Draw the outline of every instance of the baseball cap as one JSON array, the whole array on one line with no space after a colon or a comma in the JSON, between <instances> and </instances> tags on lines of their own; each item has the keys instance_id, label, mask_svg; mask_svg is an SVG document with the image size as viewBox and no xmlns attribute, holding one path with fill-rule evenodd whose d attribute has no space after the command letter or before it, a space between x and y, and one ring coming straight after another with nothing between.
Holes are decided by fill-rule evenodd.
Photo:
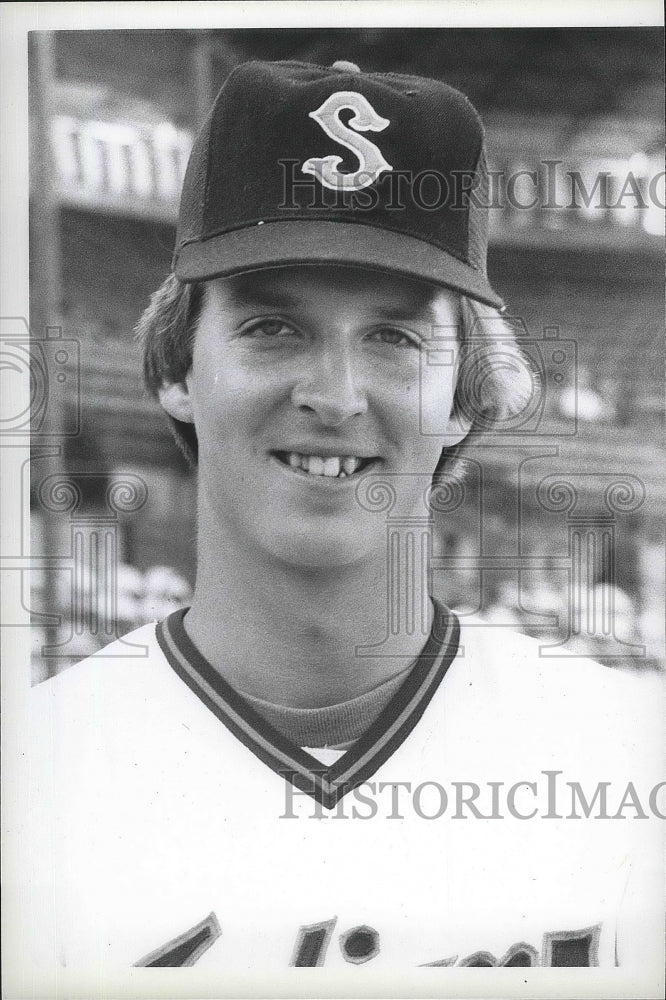
<instances>
[{"instance_id":1,"label":"baseball cap","mask_svg":"<svg viewBox=\"0 0 666 1000\"><path fill-rule=\"evenodd\" d=\"M449 287L496 308L503 305L487 278L487 172L483 126L475 109L464 95L441 81L406 75L361 72L355 64L340 61L327 68L298 62L250 62L237 66L224 83L194 143L183 184L173 265L176 276L186 283L276 266L299 263L358 265L416 277Z\"/></svg>"}]
</instances>

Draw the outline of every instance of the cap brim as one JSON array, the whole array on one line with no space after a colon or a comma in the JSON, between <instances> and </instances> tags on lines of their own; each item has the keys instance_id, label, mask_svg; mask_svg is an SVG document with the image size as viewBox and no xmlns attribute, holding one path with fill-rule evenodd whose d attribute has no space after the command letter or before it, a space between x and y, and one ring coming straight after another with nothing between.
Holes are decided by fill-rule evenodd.
<instances>
[{"instance_id":1,"label":"cap brim","mask_svg":"<svg viewBox=\"0 0 666 1000\"><path fill-rule=\"evenodd\" d=\"M343 264L399 273L421 279L453 289L496 308L501 308L503 304L482 273L437 247L414 237L365 224L319 220L292 220L276 222L267 222L223 233L204 240L186 244L177 250L174 266L175 275L183 282L201 281L248 271L292 264Z\"/></svg>"}]
</instances>

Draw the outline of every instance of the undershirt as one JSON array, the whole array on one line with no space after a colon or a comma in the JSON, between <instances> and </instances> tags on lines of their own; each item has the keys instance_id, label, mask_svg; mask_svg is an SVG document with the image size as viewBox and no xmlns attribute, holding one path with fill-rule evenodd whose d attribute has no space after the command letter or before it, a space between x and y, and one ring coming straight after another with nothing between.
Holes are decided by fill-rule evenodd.
<instances>
[{"instance_id":1,"label":"undershirt","mask_svg":"<svg viewBox=\"0 0 666 1000\"><path fill-rule=\"evenodd\" d=\"M429 637L415 660L396 675L356 698L324 708L298 709L283 705L276 705L233 688L199 651L188 635L184 623L188 608L178 610L156 625L157 641L169 665L205 706L261 760L277 773L299 787L307 781L306 793L321 797L322 801L334 803L349 791L350 776L360 783L369 766L378 767L406 738L420 718L458 652L460 628L457 616L434 599L434 617ZM302 721L314 719L314 729L304 730ZM265 717L271 714L274 725Z\"/></svg>"},{"instance_id":2,"label":"undershirt","mask_svg":"<svg viewBox=\"0 0 666 1000\"><path fill-rule=\"evenodd\" d=\"M375 721L404 682L413 666L413 661L401 672L370 690L352 699L329 706L313 708L298 708L272 703L243 692L239 692L252 708L280 733L297 745L310 752L325 764L334 763Z\"/></svg>"}]
</instances>

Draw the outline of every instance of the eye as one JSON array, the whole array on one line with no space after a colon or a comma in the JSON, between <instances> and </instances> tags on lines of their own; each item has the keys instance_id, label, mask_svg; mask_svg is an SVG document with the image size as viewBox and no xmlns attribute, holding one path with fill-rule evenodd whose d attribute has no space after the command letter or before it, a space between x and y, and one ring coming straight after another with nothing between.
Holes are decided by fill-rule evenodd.
<instances>
[{"instance_id":1,"label":"eye","mask_svg":"<svg viewBox=\"0 0 666 1000\"><path fill-rule=\"evenodd\" d=\"M368 339L390 346L397 347L410 347L418 349L419 344L415 336L395 327L388 326L378 328L368 335Z\"/></svg>"},{"instance_id":2,"label":"eye","mask_svg":"<svg viewBox=\"0 0 666 1000\"><path fill-rule=\"evenodd\" d=\"M296 329L290 324L278 318L265 318L260 320L249 323L242 331L243 336L253 337L258 339L275 340L298 335Z\"/></svg>"}]
</instances>

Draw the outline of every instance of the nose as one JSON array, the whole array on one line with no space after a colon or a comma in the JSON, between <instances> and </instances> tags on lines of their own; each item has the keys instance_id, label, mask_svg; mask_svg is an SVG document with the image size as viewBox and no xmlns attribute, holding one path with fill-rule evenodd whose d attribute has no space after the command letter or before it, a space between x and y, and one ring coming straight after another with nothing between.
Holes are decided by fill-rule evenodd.
<instances>
[{"instance_id":1,"label":"nose","mask_svg":"<svg viewBox=\"0 0 666 1000\"><path fill-rule=\"evenodd\" d=\"M361 385L358 371L355 371L354 359L346 346L336 349L328 349L309 359L307 370L302 373L292 392L292 402L301 411L314 413L324 425L331 427L339 426L352 417L361 415L367 411L367 400Z\"/></svg>"}]
</instances>

